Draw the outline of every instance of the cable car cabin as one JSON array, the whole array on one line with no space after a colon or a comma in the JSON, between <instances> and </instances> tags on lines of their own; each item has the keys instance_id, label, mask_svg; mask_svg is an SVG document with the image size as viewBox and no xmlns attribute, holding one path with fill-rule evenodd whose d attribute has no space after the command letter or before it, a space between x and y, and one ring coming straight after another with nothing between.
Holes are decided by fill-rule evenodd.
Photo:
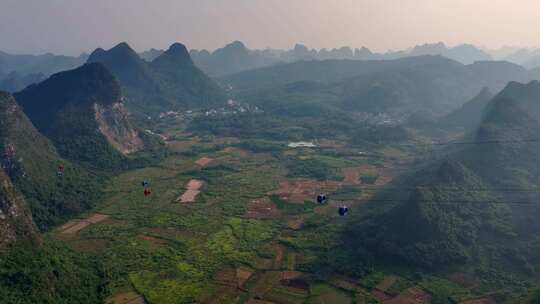
<instances>
[{"instance_id":1,"label":"cable car cabin","mask_svg":"<svg viewBox=\"0 0 540 304\"><path fill-rule=\"evenodd\" d=\"M57 176L59 177L63 177L64 175L64 165L62 164L58 166L57 171Z\"/></svg>"},{"instance_id":2,"label":"cable car cabin","mask_svg":"<svg viewBox=\"0 0 540 304\"><path fill-rule=\"evenodd\" d=\"M9 158L7 158L2 160L2 164L1 166L2 168L7 170L13 168L14 164L14 162Z\"/></svg>"},{"instance_id":3,"label":"cable car cabin","mask_svg":"<svg viewBox=\"0 0 540 304\"><path fill-rule=\"evenodd\" d=\"M16 152L15 153L15 148L12 144L8 144L5 149L3 155L4 159L10 159L14 157Z\"/></svg>"},{"instance_id":4,"label":"cable car cabin","mask_svg":"<svg viewBox=\"0 0 540 304\"><path fill-rule=\"evenodd\" d=\"M343 207L339 207L338 212L340 216L344 216L347 215L348 211L349 211L347 206L341 206Z\"/></svg>"}]
</instances>

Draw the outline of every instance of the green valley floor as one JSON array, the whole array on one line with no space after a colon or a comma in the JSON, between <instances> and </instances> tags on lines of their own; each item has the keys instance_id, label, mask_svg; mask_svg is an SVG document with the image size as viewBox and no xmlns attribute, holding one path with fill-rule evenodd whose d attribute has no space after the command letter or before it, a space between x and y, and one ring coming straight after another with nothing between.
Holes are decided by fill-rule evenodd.
<instances>
[{"instance_id":1,"label":"green valley floor","mask_svg":"<svg viewBox=\"0 0 540 304\"><path fill-rule=\"evenodd\" d=\"M177 128L171 128L163 134L172 139L166 143L173 153L158 165L124 173L104 183L106 198L92 211L55 229L49 236L64 242L77 251L90 252L102 261L110 295L106 303L124 304L143 303L325 303L446 303L450 300L462 303L490 303L489 292L482 294L473 291L480 282L459 273L437 276L402 271L354 269L345 250L347 240L343 233L351 218L377 189L388 183L402 172L411 157L405 152L393 149L379 150L377 158L334 141L320 141L317 148L289 148L286 143L273 143L280 147L256 152L243 148L239 138L200 138ZM332 171L326 179L316 178L318 165ZM329 203L318 205L315 199L320 192L330 196ZM336 209L345 203L351 211L348 216L340 217ZM144 197L141 183L148 179L152 194Z\"/></svg>"}]
</instances>

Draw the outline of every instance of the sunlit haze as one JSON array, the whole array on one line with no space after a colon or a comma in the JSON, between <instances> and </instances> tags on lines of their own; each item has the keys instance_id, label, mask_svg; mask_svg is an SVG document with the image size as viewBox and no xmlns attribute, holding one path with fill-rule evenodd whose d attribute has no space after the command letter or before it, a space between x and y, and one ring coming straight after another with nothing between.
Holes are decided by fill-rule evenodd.
<instances>
[{"instance_id":1,"label":"sunlit haze","mask_svg":"<svg viewBox=\"0 0 540 304\"><path fill-rule=\"evenodd\" d=\"M98 46L109 47L120 41L127 41L136 49L163 48L175 41L183 42L191 48L202 48L215 49L235 40L242 40L249 48L290 48L296 43L302 43L315 48L348 46L355 47L365 46L376 51L407 48L422 43L443 41L449 45L470 43L485 47L496 48L506 45L527 46L540 46L540 37L537 31L537 23L540 18L540 2L533 0L508 1L504 0L343 0L336 1L324 0L163 0L154 1L134 0L97 0L93 1L71 0L0 0L0 50L12 52L41 53L48 52L71 54L90 51Z\"/></svg>"}]
</instances>

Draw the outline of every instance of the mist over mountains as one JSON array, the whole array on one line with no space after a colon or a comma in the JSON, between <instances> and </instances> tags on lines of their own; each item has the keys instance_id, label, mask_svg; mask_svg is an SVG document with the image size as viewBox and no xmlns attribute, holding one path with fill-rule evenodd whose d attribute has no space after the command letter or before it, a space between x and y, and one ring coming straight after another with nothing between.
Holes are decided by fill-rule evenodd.
<instances>
[{"instance_id":1,"label":"mist over mountains","mask_svg":"<svg viewBox=\"0 0 540 304\"><path fill-rule=\"evenodd\" d=\"M524 82L539 79L539 75L520 66L506 62L488 61L466 65L440 56L425 55L391 60L373 60L369 61L353 60L302 61L288 64L284 64L238 73L222 78L222 82L234 88L240 99L256 102L261 108L266 109L265 101L269 104L274 104L300 94L306 100L328 100L324 106L334 105L341 110L367 113L371 115L387 114L394 123L420 119L428 120L443 116L457 109L474 97L484 88L497 92L505 87L508 82L514 80ZM299 87L308 87L302 91L282 90L297 82Z\"/></svg>"},{"instance_id":2,"label":"mist over mountains","mask_svg":"<svg viewBox=\"0 0 540 304\"><path fill-rule=\"evenodd\" d=\"M429 163L416 172L406 174L387 190L380 193L377 200L397 200L391 209L365 222L357 222L360 227L352 228L360 241L372 251L376 259L394 258L423 267L432 268L441 263L447 266L454 264L481 263L482 267L493 269L511 269L518 272L531 272L539 266L534 243L529 242L539 228L535 219L538 215L538 209L524 204L535 204L535 196L531 193L514 193L500 189L525 188L536 185L540 172L536 166L530 166L540 160L538 142L525 142L534 138L539 133L540 82L534 81L527 84L513 82L486 103L489 93L484 91L465 107L479 107L484 104L478 125L471 128L469 136L473 141L489 143L464 146L433 163ZM407 189L406 198L396 199L402 195L391 188ZM470 113L461 112L464 119ZM512 255L518 255L521 259L515 259ZM522 202L505 204L500 202Z\"/></svg>"},{"instance_id":3,"label":"mist over mountains","mask_svg":"<svg viewBox=\"0 0 540 304\"><path fill-rule=\"evenodd\" d=\"M312 49L299 44L290 50L251 50L238 40L216 51L194 50L175 42L166 50L152 49L139 54L125 41L109 49L97 48L88 56L33 56L0 54L0 87L15 93L0 92L0 293L7 294L8 303L99 303L126 290L147 303L205 303L209 300L268 300L276 303L325 302L327 293L347 300L343 303L470 303L479 299L485 303L535 303L540 270L537 195L540 176L540 70L499 59L509 58L534 68L536 52L510 49L491 53L471 45L424 44L402 51L375 53L366 48ZM329 198L326 202L315 202L320 192ZM195 194L189 202L184 202L185 194ZM350 214L340 213L348 205ZM266 283L273 288L257 289Z\"/></svg>"},{"instance_id":4,"label":"mist over mountains","mask_svg":"<svg viewBox=\"0 0 540 304\"><path fill-rule=\"evenodd\" d=\"M302 44L297 44L292 50L278 50L274 49L258 50L249 50L242 42L236 41L226 46L211 53L206 50L193 50L191 53L196 63L207 73L214 76L221 76L241 71L247 70L279 63L287 63L300 61L341 59L356 60L383 60L396 59L404 57L424 55L440 55L463 63L468 64L478 61L491 60L491 56L479 49L471 45L461 45L453 48L447 47L444 43L428 44L417 46L411 49L402 51L390 51L386 53L374 53L365 47L353 49L349 47L345 47L330 49L310 49L306 46ZM243 64L238 65L239 62Z\"/></svg>"},{"instance_id":5,"label":"mist over mountains","mask_svg":"<svg viewBox=\"0 0 540 304\"><path fill-rule=\"evenodd\" d=\"M43 55L30 55L8 54L0 50L0 90L4 90L12 92L18 91L30 84L38 82L55 73L77 67L83 64L88 56L87 54L82 54L77 57L58 55L48 53Z\"/></svg>"},{"instance_id":6,"label":"mist over mountains","mask_svg":"<svg viewBox=\"0 0 540 304\"><path fill-rule=\"evenodd\" d=\"M190 52L197 65L211 76L222 76L242 71L280 63L289 63L297 61L344 59L357 60L389 60L412 56L431 55L440 55L464 64L471 64L478 61L488 61L492 60L505 61L524 66L527 70L540 67L540 53L539 49L515 48L487 49L468 44L463 44L452 47L447 46L443 42L422 44L405 50L389 51L382 53L372 52L368 47L354 48L346 46L340 48L326 49L310 49L307 45L297 44L291 50L273 49L269 48L260 50L250 49L241 42L236 41L212 52L205 50L194 50ZM143 53L149 59L154 58L162 51L154 49ZM233 65L230 60L238 64Z\"/></svg>"},{"instance_id":7,"label":"mist over mountains","mask_svg":"<svg viewBox=\"0 0 540 304\"><path fill-rule=\"evenodd\" d=\"M540 67L540 54L536 49L515 48L503 48L499 50L488 50L469 44L465 44L449 47L442 42L419 45L405 50L389 51L382 53L373 52L365 47L358 48L344 47L329 49L310 49L307 45L297 44L291 49L249 49L243 42L236 41L214 51L192 49L189 53L196 66L212 77L219 77L245 71L278 64L315 60L389 60L412 56L431 55L440 55L464 64L469 64L479 61L502 60L521 65L529 69ZM48 54L40 55L22 55L10 54L0 51L0 88L12 92L20 90L29 84L38 82L54 73L64 70L72 69L85 63L89 59L89 54L82 54L77 57ZM151 62L166 51L154 48L140 53L140 58L147 62Z\"/></svg>"}]
</instances>

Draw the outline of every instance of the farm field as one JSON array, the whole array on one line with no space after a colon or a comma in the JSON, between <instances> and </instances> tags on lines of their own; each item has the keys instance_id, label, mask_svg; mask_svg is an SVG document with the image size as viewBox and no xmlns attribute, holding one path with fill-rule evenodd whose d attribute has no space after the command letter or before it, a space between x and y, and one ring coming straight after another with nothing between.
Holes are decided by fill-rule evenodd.
<instances>
[{"instance_id":1,"label":"farm field","mask_svg":"<svg viewBox=\"0 0 540 304\"><path fill-rule=\"evenodd\" d=\"M56 229L50 235L77 250L95 254L103 263L110 296L107 303L114 304L140 303L415 303L432 303L429 288L421 288L420 282L393 275L370 276L366 285L366 277L346 269L347 257L338 251L347 241L341 236L351 218L338 216L337 208L345 204L354 212L361 212L361 206L375 193L374 188L384 186L397 176L403 164L397 165L396 158L386 159L364 157L353 154L339 155L340 145L317 148L290 148L283 142L279 151L255 152L238 146L240 139L228 138L202 139L184 134L176 128L166 133L177 139L168 143L172 153L157 165L126 172L110 180L106 186L106 197L95 210ZM322 179L310 174L310 160L324 163L333 171L331 179ZM149 181L153 193L145 198L141 184L144 179ZM327 194L330 201L318 205L315 198L321 193ZM328 150L337 151L338 155L330 156Z\"/></svg>"}]
</instances>

